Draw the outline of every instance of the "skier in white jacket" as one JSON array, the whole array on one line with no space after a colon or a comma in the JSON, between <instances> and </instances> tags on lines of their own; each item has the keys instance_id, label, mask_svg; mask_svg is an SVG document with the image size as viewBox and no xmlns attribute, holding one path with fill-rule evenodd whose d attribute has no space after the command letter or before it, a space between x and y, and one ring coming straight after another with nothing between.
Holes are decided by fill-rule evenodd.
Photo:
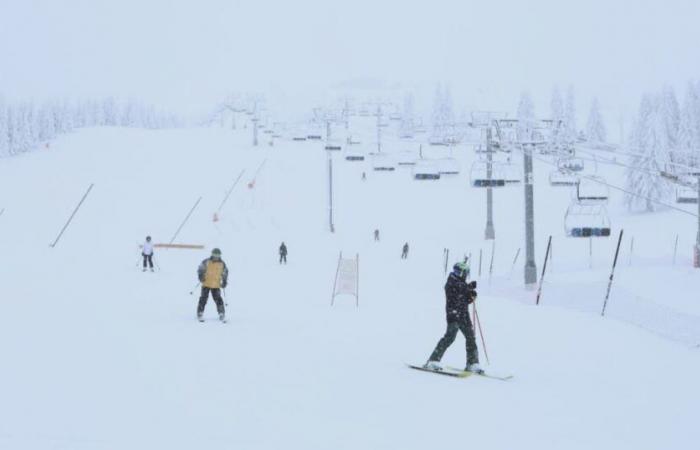
<instances>
[{"instance_id":1,"label":"skier in white jacket","mask_svg":"<svg viewBox=\"0 0 700 450\"><path fill-rule=\"evenodd\" d=\"M151 271L154 272L153 265L153 245L151 241L151 237L147 236L142 248L143 264L143 271L145 272L147 269L147 265L149 266Z\"/></svg>"}]
</instances>

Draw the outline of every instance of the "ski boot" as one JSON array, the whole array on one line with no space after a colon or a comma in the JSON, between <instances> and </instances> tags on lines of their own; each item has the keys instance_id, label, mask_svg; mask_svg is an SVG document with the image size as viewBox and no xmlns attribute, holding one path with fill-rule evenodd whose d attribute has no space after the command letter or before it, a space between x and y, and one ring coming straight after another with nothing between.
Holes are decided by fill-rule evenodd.
<instances>
[{"instance_id":1,"label":"ski boot","mask_svg":"<svg viewBox=\"0 0 700 450\"><path fill-rule=\"evenodd\" d=\"M200 322L204 322L204 319L202 313L198 313L197 316L198 321Z\"/></svg>"},{"instance_id":2,"label":"ski boot","mask_svg":"<svg viewBox=\"0 0 700 450\"><path fill-rule=\"evenodd\" d=\"M429 360L423 367L426 369L437 371L441 371L442 370L442 366L441 366L439 361L435 361Z\"/></svg>"},{"instance_id":3,"label":"ski boot","mask_svg":"<svg viewBox=\"0 0 700 450\"><path fill-rule=\"evenodd\" d=\"M225 317L225 314L221 313L219 314L219 318L222 323L226 323L227 321Z\"/></svg>"},{"instance_id":4,"label":"ski boot","mask_svg":"<svg viewBox=\"0 0 700 450\"><path fill-rule=\"evenodd\" d=\"M484 370L482 369L478 363L470 363L472 364L467 364L465 371L471 372L477 374L484 374Z\"/></svg>"},{"instance_id":5,"label":"ski boot","mask_svg":"<svg viewBox=\"0 0 700 450\"><path fill-rule=\"evenodd\" d=\"M150 270L152 272L154 272L154 268L151 267Z\"/></svg>"}]
</instances>

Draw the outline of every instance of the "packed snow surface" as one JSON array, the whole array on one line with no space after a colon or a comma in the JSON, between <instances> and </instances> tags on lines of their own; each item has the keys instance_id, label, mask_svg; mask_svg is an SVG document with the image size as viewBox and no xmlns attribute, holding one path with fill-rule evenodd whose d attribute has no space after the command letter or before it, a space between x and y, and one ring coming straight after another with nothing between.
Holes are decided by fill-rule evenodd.
<instances>
[{"instance_id":1,"label":"packed snow surface","mask_svg":"<svg viewBox=\"0 0 700 450\"><path fill-rule=\"evenodd\" d=\"M469 187L469 168L477 157L469 145L423 149L427 158L456 157L462 172L436 180L413 181L410 167L388 172L372 171L372 159L349 163L340 151L333 154L335 234L328 232L327 154L321 142L279 142L252 148L249 130L203 129L152 131L106 128L85 130L62 137L48 149L0 161L0 256L2 260L0 334L0 449L382 449L469 448L482 449L697 449L700 359L698 333L700 273L690 267L697 219L670 210L652 215L629 215L613 191L609 207L613 236L591 240L564 237L563 215L571 199L570 188L551 188L546 179L552 167L535 160L536 254L540 272L548 235L553 235L553 250L539 307L534 305L535 292L522 287L523 250L514 266L515 253L523 246L523 187L517 186L494 190L495 245L483 240L486 190ZM478 336L482 364L489 371L515 375L509 383L483 378L454 379L408 369L404 363L423 363L444 331L444 250L450 249L448 266L471 253L471 274L479 283L478 309L491 365ZM228 325L219 323L210 299L203 324L195 321L197 266L215 246L221 248L231 273L226 291ZM359 309L351 297L339 297L329 306L340 251L345 256L359 255ZM139 246L147 234L157 243L168 243L200 195L202 199L174 242L205 245L205 250L155 249L156 273L141 272ZM626 230L607 317L600 315L619 229ZM463 337L459 336L442 361L458 368L465 363ZM94 187L56 247L49 247L91 182ZM418 144L390 141L383 150L397 156L405 150L418 153ZM241 170L246 171L214 222L212 216ZM597 171L622 185L622 170L603 165ZM289 248L289 265L278 265L277 248L283 240ZM399 259L404 241L411 245L408 260ZM373 229L381 230L381 242L373 242ZM680 241L674 265L673 251L676 234ZM359 147L364 154L374 149L366 142ZM513 153L512 160L522 165L522 155Z\"/></svg>"}]
</instances>

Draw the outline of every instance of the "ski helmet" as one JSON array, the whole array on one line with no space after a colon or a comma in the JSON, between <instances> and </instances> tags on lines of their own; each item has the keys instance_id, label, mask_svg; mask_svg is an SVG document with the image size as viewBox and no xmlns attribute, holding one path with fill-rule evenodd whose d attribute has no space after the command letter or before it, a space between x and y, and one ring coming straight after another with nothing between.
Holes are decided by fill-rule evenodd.
<instances>
[{"instance_id":1,"label":"ski helmet","mask_svg":"<svg viewBox=\"0 0 700 450\"><path fill-rule=\"evenodd\" d=\"M211 253L211 256L214 257L220 258L222 253L220 249L218 248L214 248Z\"/></svg>"},{"instance_id":2,"label":"ski helmet","mask_svg":"<svg viewBox=\"0 0 700 450\"><path fill-rule=\"evenodd\" d=\"M454 264L453 269L453 273L463 279L466 279L470 272L469 264L465 261L463 262L458 262Z\"/></svg>"},{"instance_id":3,"label":"ski helmet","mask_svg":"<svg viewBox=\"0 0 700 450\"><path fill-rule=\"evenodd\" d=\"M146 239L146 241L151 241L151 236L147 236Z\"/></svg>"}]
</instances>

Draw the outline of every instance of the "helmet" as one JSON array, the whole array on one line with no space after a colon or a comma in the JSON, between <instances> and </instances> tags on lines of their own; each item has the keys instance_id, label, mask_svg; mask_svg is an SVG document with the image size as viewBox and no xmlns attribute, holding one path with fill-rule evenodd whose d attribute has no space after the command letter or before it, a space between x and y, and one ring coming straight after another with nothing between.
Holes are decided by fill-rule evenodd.
<instances>
[{"instance_id":1,"label":"helmet","mask_svg":"<svg viewBox=\"0 0 700 450\"><path fill-rule=\"evenodd\" d=\"M214 248L211 253L211 256L214 257L220 258L222 253L220 249L218 248Z\"/></svg>"},{"instance_id":2,"label":"helmet","mask_svg":"<svg viewBox=\"0 0 700 450\"><path fill-rule=\"evenodd\" d=\"M466 279L466 278L469 274L470 270L469 265L466 261L462 262L457 262L453 267L453 273L462 279Z\"/></svg>"},{"instance_id":3,"label":"helmet","mask_svg":"<svg viewBox=\"0 0 700 450\"><path fill-rule=\"evenodd\" d=\"M146 241L151 241L151 236L147 236L146 239Z\"/></svg>"}]
</instances>

